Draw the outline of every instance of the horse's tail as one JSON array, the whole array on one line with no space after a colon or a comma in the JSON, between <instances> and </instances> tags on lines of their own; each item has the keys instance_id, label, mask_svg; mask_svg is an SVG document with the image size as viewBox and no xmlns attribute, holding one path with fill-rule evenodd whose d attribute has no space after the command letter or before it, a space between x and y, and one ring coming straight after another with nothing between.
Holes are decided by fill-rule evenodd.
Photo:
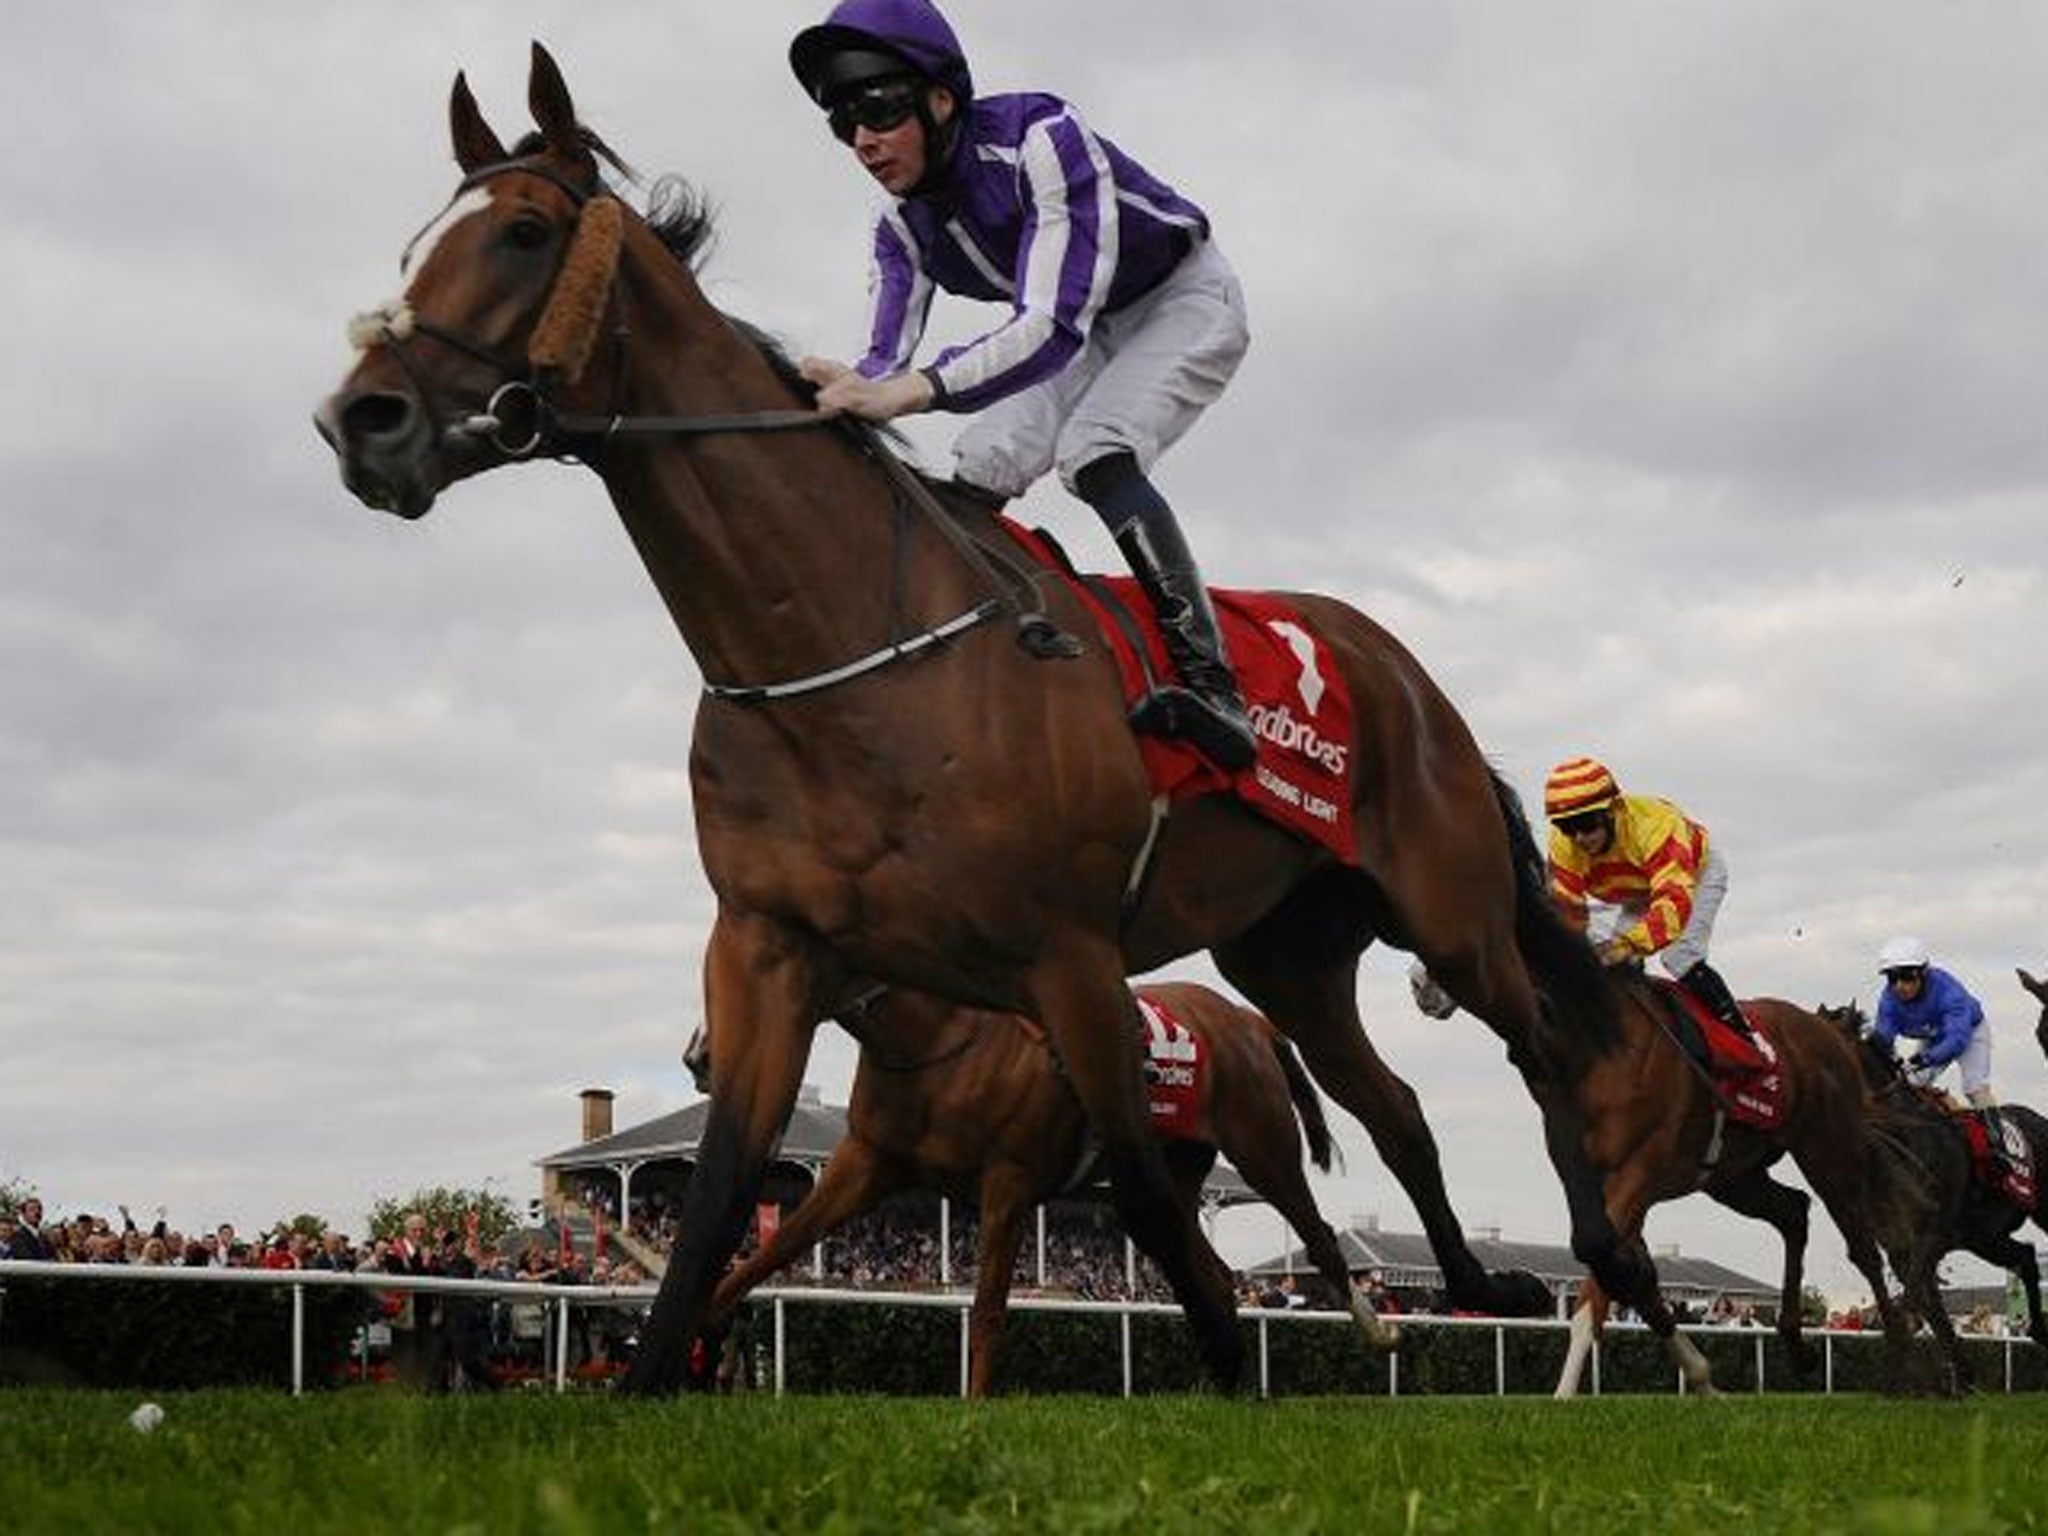
<instances>
[{"instance_id":1,"label":"horse's tail","mask_svg":"<svg viewBox=\"0 0 2048 1536\"><path fill-rule=\"evenodd\" d=\"M1604 967L1583 934L1566 922L1552 901L1547 863L1537 844L1518 796L1497 771L1491 773L1495 794L1506 823L1516 883L1516 943L1541 996L1548 1039L1536 1042L1545 1057L1570 1063L1582 1058L1588 1046L1599 1053L1614 1045L1619 1036L1618 1010Z\"/></svg>"},{"instance_id":2,"label":"horse's tail","mask_svg":"<svg viewBox=\"0 0 2048 1536\"><path fill-rule=\"evenodd\" d=\"M1291 1041L1277 1030L1268 1030L1271 1044L1301 1122L1312 1162L1320 1171L1331 1171L1335 1147L1319 1096Z\"/></svg>"}]
</instances>

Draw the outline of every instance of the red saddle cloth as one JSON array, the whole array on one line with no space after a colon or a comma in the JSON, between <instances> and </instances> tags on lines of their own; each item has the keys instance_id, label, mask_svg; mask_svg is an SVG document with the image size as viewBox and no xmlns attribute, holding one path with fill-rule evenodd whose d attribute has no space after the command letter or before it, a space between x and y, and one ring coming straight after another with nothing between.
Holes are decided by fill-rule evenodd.
<instances>
[{"instance_id":1,"label":"red saddle cloth","mask_svg":"<svg viewBox=\"0 0 2048 1536\"><path fill-rule=\"evenodd\" d=\"M1146 1052L1144 1070L1152 1128L1157 1135L1178 1139L1197 1139L1200 1134L1200 1094L1209 1059L1201 1039L1176 1019L1165 1007L1142 994L1136 998L1144 1028Z\"/></svg>"},{"instance_id":2,"label":"red saddle cloth","mask_svg":"<svg viewBox=\"0 0 2048 1536\"><path fill-rule=\"evenodd\" d=\"M1746 1039L1712 1013L1696 996L1674 982L1658 981L1658 985L1674 1000L1697 1030L1705 1052L1705 1064L1733 1121L1771 1132L1782 1126L1785 1112L1784 1080L1776 1048L1750 1015L1745 1014L1754 1035Z\"/></svg>"},{"instance_id":3,"label":"red saddle cloth","mask_svg":"<svg viewBox=\"0 0 2048 1536\"><path fill-rule=\"evenodd\" d=\"M1215 608L1259 745L1255 765L1234 777L1214 765L1183 741L1147 734L1136 737L1154 791L1175 801L1211 793L1232 793L1249 808L1319 845L1347 864L1356 864L1351 799L1352 708L1346 684L1326 647L1295 610L1269 594L1210 589ZM999 524L1033 559L1064 579L1087 607L1118 668L1126 704L1134 707L1154 685L1178 682L1149 605L1134 579L1078 575L1049 536L1000 517ZM1142 632L1143 658L1134 642L1133 627Z\"/></svg>"},{"instance_id":4,"label":"red saddle cloth","mask_svg":"<svg viewBox=\"0 0 2048 1536\"><path fill-rule=\"evenodd\" d=\"M1981 1183L2025 1212L2033 1212L2038 1184L2030 1150L2024 1138L2009 1124L2003 1124L2005 1135L1998 1148L1994 1148L1989 1127L1981 1110L1964 1109L1954 1111L1963 1124L1969 1145L1973 1172Z\"/></svg>"}]
</instances>

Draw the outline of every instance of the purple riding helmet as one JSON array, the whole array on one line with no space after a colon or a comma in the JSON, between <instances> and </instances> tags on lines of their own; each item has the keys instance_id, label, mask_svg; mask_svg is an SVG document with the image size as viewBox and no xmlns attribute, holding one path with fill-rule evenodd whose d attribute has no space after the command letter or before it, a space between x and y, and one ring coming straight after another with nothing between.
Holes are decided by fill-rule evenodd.
<instances>
[{"instance_id":1,"label":"purple riding helmet","mask_svg":"<svg viewBox=\"0 0 2048 1536\"><path fill-rule=\"evenodd\" d=\"M806 29L795 38L790 49L790 64L803 87L816 103L826 107L864 84L909 73L949 89L963 113L974 96L971 73L954 30L929 0L840 0L823 23Z\"/></svg>"}]
</instances>

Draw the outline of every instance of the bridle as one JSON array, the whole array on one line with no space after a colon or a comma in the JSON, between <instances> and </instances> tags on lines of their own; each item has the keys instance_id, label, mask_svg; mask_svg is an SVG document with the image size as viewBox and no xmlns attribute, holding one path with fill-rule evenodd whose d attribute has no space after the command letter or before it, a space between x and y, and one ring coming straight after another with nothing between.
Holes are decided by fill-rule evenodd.
<instances>
[{"instance_id":1,"label":"bridle","mask_svg":"<svg viewBox=\"0 0 2048 1536\"><path fill-rule=\"evenodd\" d=\"M552 398L557 372L529 357L517 361L420 315L401 299L355 317L348 328L351 342L363 351L378 344L387 347L412 385L438 441L459 435L482 437L510 461L543 456L590 462L608 442L627 436L685 436L839 428L883 472L890 485L897 529L890 613L899 612L910 511L939 533L994 594L949 619L896 639L847 663L801 677L767 684L726 684L705 679L705 692L729 703L752 705L816 692L927 652L1013 608L1019 643L1037 659L1067 659L1082 654L1081 644L1058 629L1042 609L1040 572L1005 554L990 551L959 528L916 473L890 452L873 426L803 408L680 415L583 414L561 411ZM435 407L433 390L410 345L416 337L431 340L492 369L501 379L482 409L450 424ZM615 196L602 186L582 187L541 157L527 156L483 166L466 174L449 200L505 174L532 174L561 190L577 209L579 230L594 205ZM627 331L613 331L615 389L624 387ZM573 254L574 236L546 300L549 309L560 303ZM602 281L608 289L618 257L615 249Z\"/></svg>"}]
</instances>

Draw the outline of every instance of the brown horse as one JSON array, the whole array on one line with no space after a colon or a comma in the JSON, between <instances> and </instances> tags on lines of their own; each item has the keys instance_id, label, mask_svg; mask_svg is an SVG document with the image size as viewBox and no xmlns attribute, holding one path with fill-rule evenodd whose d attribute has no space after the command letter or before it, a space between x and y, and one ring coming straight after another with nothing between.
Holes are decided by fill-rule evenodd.
<instances>
[{"instance_id":1,"label":"brown horse","mask_svg":"<svg viewBox=\"0 0 2048 1536\"><path fill-rule=\"evenodd\" d=\"M1221 796L1198 797L1162 814L1133 743L1115 670L1099 645L1040 644L1047 628L1093 638L1079 598L1018 568L964 506L941 510L871 430L822 421L785 359L706 300L689 262L710 232L702 207L683 197L649 222L623 206L601 177L616 157L579 121L558 68L536 45L528 98L539 131L507 152L459 75L450 102L459 191L405 255L403 297L351 325L362 357L315 417L350 489L367 504L415 519L454 481L538 454L579 458L597 473L706 682L690 759L700 853L719 906L703 964L718 1083L682 1232L628 1386L672 1390L795 1095L816 1025L865 976L1043 1022L1104 1145L1121 1220L1170 1281L1218 1380L1235 1381L1244 1352L1228 1293L1148 1131L1125 977L1199 949L1298 1046L1318 1083L1364 1123L1423 1220L1456 1304L1495 1312L1540 1310L1548 1300L1532 1276L1488 1277L1464 1242L1417 1099L1365 1039L1354 996L1358 957L1375 938L1406 948L1500 1037L1545 1110L1546 1145L1566 1189L1575 1248L1616 1292L1668 1327L1646 1252L1617 1242L1587 1165L1574 1101L1551 1086L1612 1027L1595 958L1550 910L1528 827L1454 708L1403 646L1362 615L1327 596L1289 599L1350 691L1354 846L1344 862Z\"/></svg>"},{"instance_id":2,"label":"brown horse","mask_svg":"<svg viewBox=\"0 0 2048 1536\"><path fill-rule=\"evenodd\" d=\"M1741 1004L1750 1022L1776 1048L1786 1096L1782 1124L1769 1132L1730 1119L1721 1092L1681 1043L1677 990L1632 968L1614 972L1622 1019L1620 1044L1580 1080L1578 1091L1587 1126L1587 1156L1604 1177L1607 1212L1624 1240L1637 1238L1653 1205L1698 1191L1727 1208L1769 1223L1784 1241L1785 1255L1777 1330L1799 1368L1809 1369L1814 1352L1801 1336L1801 1297L1810 1200L1806 1194L1771 1177L1768 1169L1788 1153L1845 1238L1851 1260L1871 1285L1898 1366L1908 1340L1905 1319L1885 1286L1875 1207L1867 1183L1866 1093L1858 1060L1839 1029L1815 1015L1778 999L1754 999ZM1609 1302L1597 1276L1584 1283L1556 1396L1574 1396ZM1675 1331L1667 1337L1690 1387L1712 1390L1706 1357Z\"/></svg>"},{"instance_id":3,"label":"brown horse","mask_svg":"<svg viewBox=\"0 0 2048 1536\"><path fill-rule=\"evenodd\" d=\"M849 1107L847 1133L807 1197L781 1223L772 1240L721 1282L710 1307L713 1322L726 1317L750 1291L855 1217L902 1191L923 1187L978 1207L977 1278L970 1323L969 1394L984 1396L993 1384L1016 1259L1031 1208L1075 1186L1091 1171L1095 1151L1085 1116L1043 1034L1021 1017L956 1006L923 994L892 991L837 1018L862 1045ZM1290 1046L1264 1018L1199 985L1163 982L1136 989L1198 1037L1205 1057L1192 1126L1163 1141L1182 1206L1193 1220L1204 1182L1220 1151L1300 1235L1316 1271L1376 1347L1392 1347L1399 1334L1378 1321L1364 1293L1354 1288L1334 1232L1320 1214L1301 1167L1303 1134L1317 1168L1331 1167L1331 1139L1314 1089ZM710 1092L707 1043L701 1029L685 1062L705 1067L697 1086Z\"/></svg>"}]
</instances>

